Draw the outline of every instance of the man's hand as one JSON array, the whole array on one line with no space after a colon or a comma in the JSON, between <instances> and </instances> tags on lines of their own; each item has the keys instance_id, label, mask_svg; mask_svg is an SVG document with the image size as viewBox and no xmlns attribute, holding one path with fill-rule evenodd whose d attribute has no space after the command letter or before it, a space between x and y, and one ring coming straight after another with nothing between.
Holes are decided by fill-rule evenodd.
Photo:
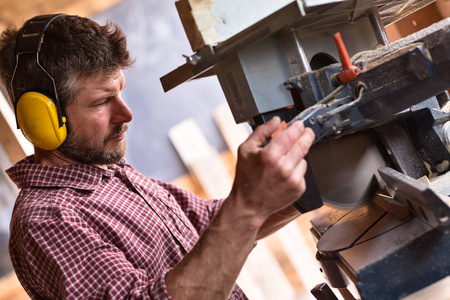
<instances>
[{"instance_id":1,"label":"man's hand","mask_svg":"<svg viewBox=\"0 0 450 300\"><path fill-rule=\"evenodd\" d=\"M258 127L252 135L240 146L235 180L231 193L209 225L194 248L167 274L166 280L167 288L173 299L227 299L230 294L241 269L253 247L255 241L281 227L300 214L289 206L299 198L305 190L305 182L306 162L304 158L314 139L314 134L309 128L305 129L303 123L296 122L272 138L271 142L266 145L262 146L278 128L280 124L280 118L276 117L269 122Z\"/></svg>"},{"instance_id":2,"label":"man's hand","mask_svg":"<svg viewBox=\"0 0 450 300\"><path fill-rule=\"evenodd\" d=\"M302 122L296 122L278 134L265 146L261 147L270 137L272 133L276 131L280 124L280 119L276 116L271 121L256 128L254 132L240 147L238 153L238 161L235 180L230 197L242 202L245 208L253 212L260 217L263 222L271 215L287 207L298 199L306 189L304 176L308 165L304 159L314 139L314 132L309 128L305 128Z\"/></svg>"}]
</instances>

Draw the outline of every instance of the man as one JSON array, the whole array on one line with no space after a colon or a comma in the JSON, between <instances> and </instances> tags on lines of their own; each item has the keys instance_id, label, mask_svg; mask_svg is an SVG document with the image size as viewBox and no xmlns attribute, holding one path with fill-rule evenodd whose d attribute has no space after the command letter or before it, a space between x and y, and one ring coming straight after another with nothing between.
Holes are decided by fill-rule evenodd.
<instances>
[{"instance_id":1,"label":"man","mask_svg":"<svg viewBox=\"0 0 450 300\"><path fill-rule=\"evenodd\" d=\"M35 154L19 162L6 172L21 190L16 202L11 222L10 254L17 275L28 294L35 299L122 299L246 299L243 293L234 283L247 257L258 239L265 237L300 215L291 205L305 192L304 174L306 170L305 156L314 138L313 132L298 121L274 137L268 145L262 146L281 124L278 117L258 127L239 149L236 177L230 194L226 199L206 201L164 182L146 178L123 161L126 150L125 134L133 115L121 96L125 83L123 71L132 65L127 49L125 36L117 26L110 24L101 26L88 19L75 16L60 16L48 25L39 55L39 63L53 77L68 130L67 139L56 149L46 150L35 146ZM53 84L36 65L36 55L21 57L22 62L16 66L15 44L20 31L9 29L3 33L0 42L0 61L2 80L13 102L30 89L52 91Z\"/></svg>"}]
</instances>

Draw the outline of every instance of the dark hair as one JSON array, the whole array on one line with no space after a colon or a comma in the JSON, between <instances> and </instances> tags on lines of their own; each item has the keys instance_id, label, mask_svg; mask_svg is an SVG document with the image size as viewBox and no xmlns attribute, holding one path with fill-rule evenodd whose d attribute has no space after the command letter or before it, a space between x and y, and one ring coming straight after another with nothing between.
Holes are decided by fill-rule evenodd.
<instances>
[{"instance_id":1,"label":"dark hair","mask_svg":"<svg viewBox=\"0 0 450 300\"><path fill-rule=\"evenodd\" d=\"M107 76L119 70L129 68L134 62L130 57L126 44L126 37L119 26L110 22L102 26L87 18L76 16L62 16L53 21L46 30L39 58L40 63L55 80L58 96L63 109L76 98L80 88L77 84L82 80L97 75L103 75ZM14 79L14 94L17 100L24 93L31 90L46 91L53 95L53 85L51 80L39 67L36 63L36 55L32 54L20 55L20 61ZM17 37L22 29L8 28L0 36L0 69L1 79L12 101L11 80L16 63L15 48Z\"/></svg>"}]
</instances>

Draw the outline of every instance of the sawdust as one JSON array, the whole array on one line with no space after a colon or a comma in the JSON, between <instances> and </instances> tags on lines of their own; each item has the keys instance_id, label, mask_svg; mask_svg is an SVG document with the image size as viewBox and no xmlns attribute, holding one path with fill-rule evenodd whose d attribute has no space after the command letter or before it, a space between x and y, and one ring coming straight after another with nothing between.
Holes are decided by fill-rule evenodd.
<instances>
[{"instance_id":1,"label":"sawdust","mask_svg":"<svg viewBox=\"0 0 450 300\"><path fill-rule=\"evenodd\" d=\"M388 60L396 56L404 53L410 50L414 47L424 43L421 41L427 36L442 30L446 33L450 30L450 17L445 19L419 31L401 39L390 44L382 47L375 50L368 51L361 53L355 59L354 64L367 68L368 64L372 67Z\"/></svg>"}]
</instances>

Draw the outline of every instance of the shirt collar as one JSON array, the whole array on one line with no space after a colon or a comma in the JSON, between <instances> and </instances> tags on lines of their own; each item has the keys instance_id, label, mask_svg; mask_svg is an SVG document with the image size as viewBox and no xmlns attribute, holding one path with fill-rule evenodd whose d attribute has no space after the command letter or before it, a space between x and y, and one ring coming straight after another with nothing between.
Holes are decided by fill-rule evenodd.
<instances>
[{"instance_id":1,"label":"shirt collar","mask_svg":"<svg viewBox=\"0 0 450 300\"><path fill-rule=\"evenodd\" d=\"M27 187L66 187L87 190L93 190L101 181L103 177L110 177L114 175L114 169L118 168L118 166L110 165L107 170L94 166L83 164L79 164L64 166L53 166L38 164L34 163L34 156L32 155L20 161L6 171L11 180L16 184L19 189Z\"/></svg>"}]
</instances>

